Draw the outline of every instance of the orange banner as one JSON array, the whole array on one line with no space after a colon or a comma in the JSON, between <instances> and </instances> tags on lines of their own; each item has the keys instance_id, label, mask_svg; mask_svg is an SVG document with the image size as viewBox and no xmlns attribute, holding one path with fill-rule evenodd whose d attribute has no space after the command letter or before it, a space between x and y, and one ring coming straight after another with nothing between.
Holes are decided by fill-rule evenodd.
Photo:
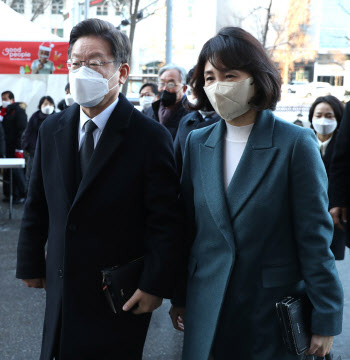
<instances>
[{"instance_id":1,"label":"orange banner","mask_svg":"<svg viewBox=\"0 0 350 360\"><path fill-rule=\"evenodd\" d=\"M68 57L68 42L30 42L0 41L0 74L68 74L68 70L66 64Z\"/></svg>"}]
</instances>

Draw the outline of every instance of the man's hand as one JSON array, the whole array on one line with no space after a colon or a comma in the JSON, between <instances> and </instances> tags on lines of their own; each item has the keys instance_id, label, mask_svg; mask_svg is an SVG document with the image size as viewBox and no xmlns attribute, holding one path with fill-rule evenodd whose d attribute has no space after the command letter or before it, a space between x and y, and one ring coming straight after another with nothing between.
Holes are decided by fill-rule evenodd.
<instances>
[{"instance_id":1,"label":"man's hand","mask_svg":"<svg viewBox=\"0 0 350 360\"><path fill-rule=\"evenodd\" d=\"M329 210L331 215L335 226L344 231L345 231L344 227L341 223L340 221L342 221L344 223L348 222L347 221L347 209L344 207L335 207Z\"/></svg>"},{"instance_id":2,"label":"man's hand","mask_svg":"<svg viewBox=\"0 0 350 360\"><path fill-rule=\"evenodd\" d=\"M22 279L22 280L25 284L27 287L40 288L44 288L46 291L46 279L44 278L38 278L34 279Z\"/></svg>"},{"instance_id":3,"label":"man's hand","mask_svg":"<svg viewBox=\"0 0 350 360\"><path fill-rule=\"evenodd\" d=\"M137 303L138 307L136 309L132 311L132 313L138 315L140 314L153 312L156 309L162 304L163 298L141 291L143 290L137 289L131 298L127 301L123 307L123 311L128 311L134 307Z\"/></svg>"},{"instance_id":4,"label":"man's hand","mask_svg":"<svg viewBox=\"0 0 350 360\"><path fill-rule=\"evenodd\" d=\"M330 353L332 346L334 337L332 336L327 336L315 335L316 334L312 335L310 347L306 353L306 354L310 355L314 355L322 358L326 355Z\"/></svg>"},{"instance_id":5,"label":"man's hand","mask_svg":"<svg viewBox=\"0 0 350 360\"><path fill-rule=\"evenodd\" d=\"M185 312L185 308L183 307L179 307L171 306L170 311L169 309L169 314L171 318L174 328L181 331L184 331L184 324Z\"/></svg>"}]
</instances>

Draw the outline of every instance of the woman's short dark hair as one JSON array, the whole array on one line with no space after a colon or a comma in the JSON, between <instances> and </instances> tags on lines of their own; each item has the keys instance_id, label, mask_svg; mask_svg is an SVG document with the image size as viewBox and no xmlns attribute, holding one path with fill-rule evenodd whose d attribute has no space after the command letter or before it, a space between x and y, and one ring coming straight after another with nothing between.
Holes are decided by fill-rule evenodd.
<instances>
[{"instance_id":1,"label":"woman's short dark hair","mask_svg":"<svg viewBox=\"0 0 350 360\"><path fill-rule=\"evenodd\" d=\"M309 114L308 119L311 124L312 129L312 120L315 109L318 104L322 103L326 103L330 105L334 112L335 117L337 122L337 127L338 129L343 115L344 110L344 106L342 102L337 98L334 96L330 95L322 97L319 97L314 101L309 110Z\"/></svg>"},{"instance_id":2,"label":"woman's short dark hair","mask_svg":"<svg viewBox=\"0 0 350 360\"><path fill-rule=\"evenodd\" d=\"M40 111L42 105L46 99L47 100L54 106L55 109L55 104L53 98L49 96L44 96L40 99L38 107Z\"/></svg>"},{"instance_id":3,"label":"woman's short dark hair","mask_svg":"<svg viewBox=\"0 0 350 360\"><path fill-rule=\"evenodd\" d=\"M70 37L68 55L71 55L72 48L75 43L80 37L89 36L93 36L98 37L106 41L110 44L110 49L112 54L116 61L116 66L119 66L120 63L128 63L130 58L131 51L131 47L130 42L127 36L120 31L116 29L114 25L106 21L94 18L92 19L87 19L81 22L74 26L71 32Z\"/></svg>"},{"instance_id":4,"label":"woman's short dark hair","mask_svg":"<svg viewBox=\"0 0 350 360\"><path fill-rule=\"evenodd\" d=\"M201 51L191 83L194 93L197 98L197 105L191 108L198 110L202 109L213 110L204 90L204 70L207 60L217 69L223 71L231 69L240 70L250 73L254 80L255 90L255 94L250 101L251 107L258 111L266 109L274 110L281 94L281 77L278 70L267 54L260 42L249 33L238 27L225 27L219 31L217 35L206 42Z\"/></svg>"},{"instance_id":5,"label":"woman's short dark hair","mask_svg":"<svg viewBox=\"0 0 350 360\"><path fill-rule=\"evenodd\" d=\"M146 87L151 87L152 91L155 95L158 95L159 93L157 84L149 82L150 83L146 83L142 85L139 91L139 95L140 94L142 90Z\"/></svg>"}]
</instances>

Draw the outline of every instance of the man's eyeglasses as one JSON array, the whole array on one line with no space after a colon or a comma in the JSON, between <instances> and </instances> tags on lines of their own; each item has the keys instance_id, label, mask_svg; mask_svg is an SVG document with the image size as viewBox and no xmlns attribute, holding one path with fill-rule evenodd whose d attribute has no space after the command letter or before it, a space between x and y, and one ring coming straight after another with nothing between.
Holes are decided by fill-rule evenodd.
<instances>
[{"instance_id":1,"label":"man's eyeglasses","mask_svg":"<svg viewBox=\"0 0 350 360\"><path fill-rule=\"evenodd\" d=\"M104 64L117 62L117 60L111 61L101 61L97 59L92 59L84 61L80 61L75 59L69 59L66 61L67 67L70 70L74 70L78 69L82 66L84 65L92 69L98 69L99 67L104 65Z\"/></svg>"},{"instance_id":2,"label":"man's eyeglasses","mask_svg":"<svg viewBox=\"0 0 350 360\"><path fill-rule=\"evenodd\" d=\"M183 85L180 83L176 83L172 81L167 82L169 83L162 82L158 82L158 88L163 88L165 87L169 89L173 89L174 88L178 85Z\"/></svg>"}]
</instances>

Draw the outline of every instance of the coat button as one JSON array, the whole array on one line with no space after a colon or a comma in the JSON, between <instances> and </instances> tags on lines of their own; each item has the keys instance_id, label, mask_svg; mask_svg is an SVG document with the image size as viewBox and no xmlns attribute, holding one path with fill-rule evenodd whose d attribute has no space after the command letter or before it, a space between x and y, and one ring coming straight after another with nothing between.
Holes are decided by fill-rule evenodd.
<instances>
[{"instance_id":1,"label":"coat button","mask_svg":"<svg viewBox=\"0 0 350 360\"><path fill-rule=\"evenodd\" d=\"M61 279L62 277L63 279L63 272L60 268L58 271L58 274Z\"/></svg>"},{"instance_id":2,"label":"coat button","mask_svg":"<svg viewBox=\"0 0 350 360\"><path fill-rule=\"evenodd\" d=\"M77 230L77 226L74 224L70 224L69 226L69 230L74 231L76 231Z\"/></svg>"}]
</instances>

